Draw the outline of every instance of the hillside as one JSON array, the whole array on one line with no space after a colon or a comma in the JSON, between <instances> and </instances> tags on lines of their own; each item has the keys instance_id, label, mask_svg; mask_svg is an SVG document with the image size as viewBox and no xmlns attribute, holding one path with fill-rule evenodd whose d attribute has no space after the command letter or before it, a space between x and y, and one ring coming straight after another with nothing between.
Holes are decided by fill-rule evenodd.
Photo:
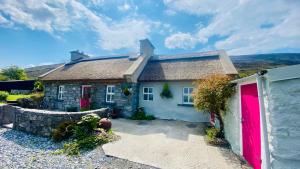
<instances>
[{"instance_id":1,"label":"hillside","mask_svg":"<svg viewBox=\"0 0 300 169\"><path fill-rule=\"evenodd\" d=\"M53 64L51 65L47 65L39 66L28 68L25 69L25 71L29 78L33 79L37 78L37 77L42 75L62 65L63 64Z\"/></svg>"},{"instance_id":2,"label":"hillside","mask_svg":"<svg viewBox=\"0 0 300 169\"><path fill-rule=\"evenodd\" d=\"M230 56L232 60L233 63L239 72L241 77L244 77L255 73L258 71L266 69L291 65L300 64L300 53L276 53L274 54L262 54L244 55Z\"/></svg>"}]
</instances>

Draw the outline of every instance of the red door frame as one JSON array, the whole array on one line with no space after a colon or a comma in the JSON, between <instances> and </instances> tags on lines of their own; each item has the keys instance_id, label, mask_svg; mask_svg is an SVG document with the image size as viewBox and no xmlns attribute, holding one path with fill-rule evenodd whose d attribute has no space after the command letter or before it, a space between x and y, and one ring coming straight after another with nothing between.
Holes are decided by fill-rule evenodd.
<instances>
[{"instance_id":1,"label":"red door frame","mask_svg":"<svg viewBox=\"0 0 300 169\"><path fill-rule=\"evenodd\" d=\"M252 166L253 164L254 169L261 169L262 163L261 164L262 155L261 130L260 104L258 96L258 88L257 83L251 83L239 84L240 107L241 122L240 125L241 141L240 139L241 149L241 154ZM252 115L244 114L249 111L256 113ZM253 122L248 121L250 118ZM245 94L244 96L241 94Z\"/></svg>"}]
</instances>

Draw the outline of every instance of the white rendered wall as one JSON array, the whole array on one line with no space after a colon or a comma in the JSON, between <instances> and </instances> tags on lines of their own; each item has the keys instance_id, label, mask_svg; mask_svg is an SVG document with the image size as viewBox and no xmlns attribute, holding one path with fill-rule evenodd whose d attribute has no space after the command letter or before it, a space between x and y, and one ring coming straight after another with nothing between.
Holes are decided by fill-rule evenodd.
<instances>
[{"instance_id":1,"label":"white rendered wall","mask_svg":"<svg viewBox=\"0 0 300 169\"><path fill-rule=\"evenodd\" d=\"M195 122L209 122L209 116L208 114L204 114L201 112L197 112L194 107L190 107L180 106L177 104L182 104L182 93L183 87L193 87L192 82L184 81L186 82L168 82L171 91L173 96L173 98L168 99L164 98L164 99L159 96L162 91L163 86L165 82L142 82L140 83L140 87L139 106L144 107L147 114L151 114L160 119L169 119L186 121ZM154 96L153 101L144 101L143 98L143 87L153 87Z\"/></svg>"},{"instance_id":2,"label":"white rendered wall","mask_svg":"<svg viewBox=\"0 0 300 169\"><path fill-rule=\"evenodd\" d=\"M285 80L281 81L269 82L264 89L267 94L265 96L266 104L267 102L266 111L267 123L270 154L271 168L276 169L295 169L300 168L300 78L296 79Z\"/></svg>"},{"instance_id":3,"label":"white rendered wall","mask_svg":"<svg viewBox=\"0 0 300 169\"><path fill-rule=\"evenodd\" d=\"M236 93L228 100L227 105L227 111L224 117L224 123L225 137L228 142L229 142L234 153L240 155L241 148L240 139L240 118L239 94L239 87L237 87Z\"/></svg>"}]
</instances>

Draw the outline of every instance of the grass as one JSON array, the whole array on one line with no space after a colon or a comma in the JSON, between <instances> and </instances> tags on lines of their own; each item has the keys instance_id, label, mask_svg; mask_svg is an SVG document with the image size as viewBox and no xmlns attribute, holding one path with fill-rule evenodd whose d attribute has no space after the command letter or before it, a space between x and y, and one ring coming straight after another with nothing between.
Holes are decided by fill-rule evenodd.
<instances>
[{"instance_id":1,"label":"grass","mask_svg":"<svg viewBox=\"0 0 300 169\"><path fill-rule=\"evenodd\" d=\"M24 98L28 98L32 96L30 95L22 95L18 94L20 95L9 95L6 100L9 101L17 101L17 99Z\"/></svg>"}]
</instances>

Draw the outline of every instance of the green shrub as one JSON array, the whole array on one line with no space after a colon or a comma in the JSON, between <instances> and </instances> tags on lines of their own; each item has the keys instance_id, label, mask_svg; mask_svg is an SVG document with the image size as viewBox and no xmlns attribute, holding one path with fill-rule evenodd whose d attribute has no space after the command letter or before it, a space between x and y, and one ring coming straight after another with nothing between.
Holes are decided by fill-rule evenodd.
<instances>
[{"instance_id":1,"label":"green shrub","mask_svg":"<svg viewBox=\"0 0 300 169\"><path fill-rule=\"evenodd\" d=\"M63 148L63 152L68 155L78 155L80 154L80 150L89 150L94 148L98 146L109 142L110 140L109 136L106 134L98 134L100 135L96 135L88 136L84 138L76 140L70 143L65 143Z\"/></svg>"},{"instance_id":2,"label":"green shrub","mask_svg":"<svg viewBox=\"0 0 300 169\"><path fill-rule=\"evenodd\" d=\"M125 96L129 96L131 93L128 87L126 87L123 89L123 93Z\"/></svg>"},{"instance_id":3,"label":"green shrub","mask_svg":"<svg viewBox=\"0 0 300 169\"><path fill-rule=\"evenodd\" d=\"M130 118L130 119L135 120L153 120L156 118L152 115L146 115L145 111L144 113L144 109L143 107L139 107Z\"/></svg>"},{"instance_id":4,"label":"green shrub","mask_svg":"<svg viewBox=\"0 0 300 169\"><path fill-rule=\"evenodd\" d=\"M5 91L0 91L0 101L6 101L7 97L8 97L9 93Z\"/></svg>"},{"instance_id":5,"label":"green shrub","mask_svg":"<svg viewBox=\"0 0 300 169\"><path fill-rule=\"evenodd\" d=\"M214 127L210 127L212 128L207 128L206 131L207 138L209 142L211 142L215 141L218 136L220 132L220 131L221 130Z\"/></svg>"},{"instance_id":6,"label":"green shrub","mask_svg":"<svg viewBox=\"0 0 300 169\"><path fill-rule=\"evenodd\" d=\"M58 125L57 128L56 128L52 131L51 136L54 141L61 141L68 138L73 135L73 131L76 123L72 121L65 121L67 122L63 122Z\"/></svg>"},{"instance_id":7,"label":"green shrub","mask_svg":"<svg viewBox=\"0 0 300 169\"><path fill-rule=\"evenodd\" d=\"M33 99L29 98L21 98L17 99L17 101L18 106L19 106L23 108L31 108L31 109L33 108L37 108L37 104L36 103Z\"/></svg>"},{"instance_id":8,"label":"green shrub","mask_svg":"<svg viewBox=\"0 0 300 169\"><path fill-rule=\"evenodd\" d=\"M88 134L92 131L89 131L86 127L82 126L80 126L76 125L73 129L73 134L74 138L80 139L85 137L89 135Z\"/></svg>"},{"instance_id":9,"label":"green shrub","mask_svg":"<svg viewBox=\"0 0 300 169\"><path fill-rule=\"evenodd\" d=\"M96 114L89 114L84 116L83 116L79 122L77 123L78 125L83 127L87 129L89 131L90 131L96 128L100 119L102 119Z\"/></svg>"},{"instance_id":10,"label":"green shrub","mask_svg":"<svg viewBox=\"0 0 300 169\"><path fill-rule=\"evenodd\" d=\"M44 90L44 86L42 82L38 80L39 81L35 81L34 86L34 91L36 91L40 92Z\"/></svg>"},{"instance_id":11,"label":"green shrub","mask_svg":"<svg viewBox=\"0 0 300 169\"><path fill-rule=\"evenodd\" d=\"M163 87L163 89L160 95L162 98L172 98L173 96L169 88L169 86L166 82Z\"/></svg>"},{"instance_id":12,"label":"green shrub","mask_svg":"<svg viewBox=\"0 0 300 169\"><path fill-rule=\"evenodd\" d=\"M63 152L68 155L79 155L80 153L79 144L75 141L76 142L66 143L64 144L63 148Z\"/></svg>"}]
</instances>

